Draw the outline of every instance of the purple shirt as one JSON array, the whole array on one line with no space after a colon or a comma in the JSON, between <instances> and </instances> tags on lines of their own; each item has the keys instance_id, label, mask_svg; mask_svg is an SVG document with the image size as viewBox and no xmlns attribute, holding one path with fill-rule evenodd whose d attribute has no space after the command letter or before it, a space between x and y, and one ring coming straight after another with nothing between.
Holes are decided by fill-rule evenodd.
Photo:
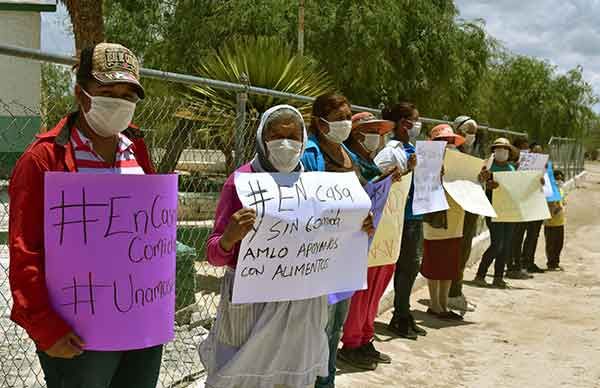
<instances>
[{"instance_id":1,"label":"purple shirt","mask_svg":"<svg viewBox=\"0 0 600 388\"><path fill-rule=\"evenodd\" d=\"M234 181L235 177L235 173L249 173L254 172L249 162L237 169L234 173L230 175L225 183L221 192L216 212L213 230L207 241L207 258L210 264L217 266L228 266L233 269L236 268L241 242L236 243L233 249L228 252L223 249L220 244L220 239L229 223L231 216L243 207L237 194Z\"/></svg>"}]
</instances>

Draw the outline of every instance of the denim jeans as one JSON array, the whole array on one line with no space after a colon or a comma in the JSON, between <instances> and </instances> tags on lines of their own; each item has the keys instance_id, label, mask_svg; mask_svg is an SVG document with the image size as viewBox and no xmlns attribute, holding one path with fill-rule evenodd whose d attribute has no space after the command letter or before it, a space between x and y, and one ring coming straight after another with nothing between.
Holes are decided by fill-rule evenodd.
<instances>
[{"instance_id":1,"label":"denim jeans","mask_svg":"<svg viewBox=\"0 0 600 388\"><path fill-rule=\"evenodd\" d=\"M492 222L490 218L486 218L486 223L490 232L490 246L484 253L476 275L481 278L485 277L490 266L495 260L495 270L494 277L499 279L503 278L505 267L511 255L511 251L514 226L514 223L506 223Z\"/></svg>"},{"instance_id":2,"label":"denim jeans","mask_svg":"<svg viewBox=\"0 0 600 388\"><path fill-rule=\"evenodd\" d=\"M81 355L72 359L53 358L42 352L37 352L45 377L47 388L155 388L158 380L162 356L162 346L145 349L121 352L95 351L86 351Z\"/></svg>"},{"instance_id":3,"label":"denim jeans","mask_svg":"<svg viewBox=\"0 0 600 388\"><path fill-rule=\"evenodd\" d=\"M396 266L394 281L395 298L394 299L394 312L393 316L394 320L404 320L409 318L410 314L410 298L413 286L420 269L423 244L423 222L420 220L405 220L399 257Z\"/></svg>"},{"instance_id":4,"label":"denim jeans","mask_svg":"<svg viewBox=\"0 0 600 388\"><path fill-rule=\"evenodd\" d=\"M331 388L335 387L336 362L338 347L342 334L343 327L347 317L351 299L345 300L329 306L329 315L326 329L329 345L329 362L328 366L329 376L324 377L318 376L315 386L317 388Z\"/></svg>"}]
</instances>

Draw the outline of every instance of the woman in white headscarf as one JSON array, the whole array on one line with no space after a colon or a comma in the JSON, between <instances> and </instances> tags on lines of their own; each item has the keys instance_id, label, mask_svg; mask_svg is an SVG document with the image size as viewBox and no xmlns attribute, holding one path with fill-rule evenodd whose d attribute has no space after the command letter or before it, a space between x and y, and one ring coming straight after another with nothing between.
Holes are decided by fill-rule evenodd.
<instances>
[{"instance_id":1,"label":"woman in white headscarf","mask_svg":"<svg viewBox=\"0 0 600 388\"><path fill-rule=\"evenodd\" d=\"M243 208L235 190L234 173L227 180L222 190L216 213L214 230L207 242L207 256L210 263L216 266L226 266L227 270L221 285L221 297L216 320L207 339L201 343L199 350L200 357L208 373L205 386L212 388L246 387L261 388L286 387L292 388L313 386L317 376L327 374L329 349L325 329L327 321L327 297L323 296L305 300L246 304L231 304L235 269L241 241L251 229L256 219L255 210ZM236 172L280 172L285 173L304 171L300 159L306 146L307 133L302 116L296 109L288 105L280 105L271 108L263 114L256 136L257 154L251 162L239 168Z\"/></svg>"}]
</instances>

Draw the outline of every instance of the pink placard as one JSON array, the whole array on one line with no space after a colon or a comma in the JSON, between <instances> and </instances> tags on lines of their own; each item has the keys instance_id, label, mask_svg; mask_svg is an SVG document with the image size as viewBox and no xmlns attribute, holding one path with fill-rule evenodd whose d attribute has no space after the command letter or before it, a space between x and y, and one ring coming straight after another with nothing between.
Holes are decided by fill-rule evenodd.
<instances>
[{"instance_id":1,"label":"pink placard","mask_svg":"<svg viewBox=\"0 0 600 388\"><path fill-rule=\"evenodd\" d=\"M135 175L60 173L51 172L45 174L45 258L46 280L52 306L84 341L88 350L114 351L139 349L166 343L174 338L176 244L178 179L176 175Z\"/></svg>"}]
</instances>

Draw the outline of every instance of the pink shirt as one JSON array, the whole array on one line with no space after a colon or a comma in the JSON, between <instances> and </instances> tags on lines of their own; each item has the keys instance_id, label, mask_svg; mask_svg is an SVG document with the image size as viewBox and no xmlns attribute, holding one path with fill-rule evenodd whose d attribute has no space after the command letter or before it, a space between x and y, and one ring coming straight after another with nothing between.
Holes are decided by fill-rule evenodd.
<instances>
[{"instance_id":1,"label":"pink shirt","mask_svg":"<svg viewBox=\"0 0 600 388\"><path fill-rule=\"evenodd\" d=\"M228 266L234 269L236 268L241 242L238 242L231 251L227 252L221 246L219 241L225 230L233 214L242 208L241 202L237 194L234 182L235 172L241 172L245 173L254 172L249 162L242 166L229 176L222 189L216 211L213 232L209 237L207 243L207 258L210 264L217 266Z\"/></svg>"}]
</instances>

